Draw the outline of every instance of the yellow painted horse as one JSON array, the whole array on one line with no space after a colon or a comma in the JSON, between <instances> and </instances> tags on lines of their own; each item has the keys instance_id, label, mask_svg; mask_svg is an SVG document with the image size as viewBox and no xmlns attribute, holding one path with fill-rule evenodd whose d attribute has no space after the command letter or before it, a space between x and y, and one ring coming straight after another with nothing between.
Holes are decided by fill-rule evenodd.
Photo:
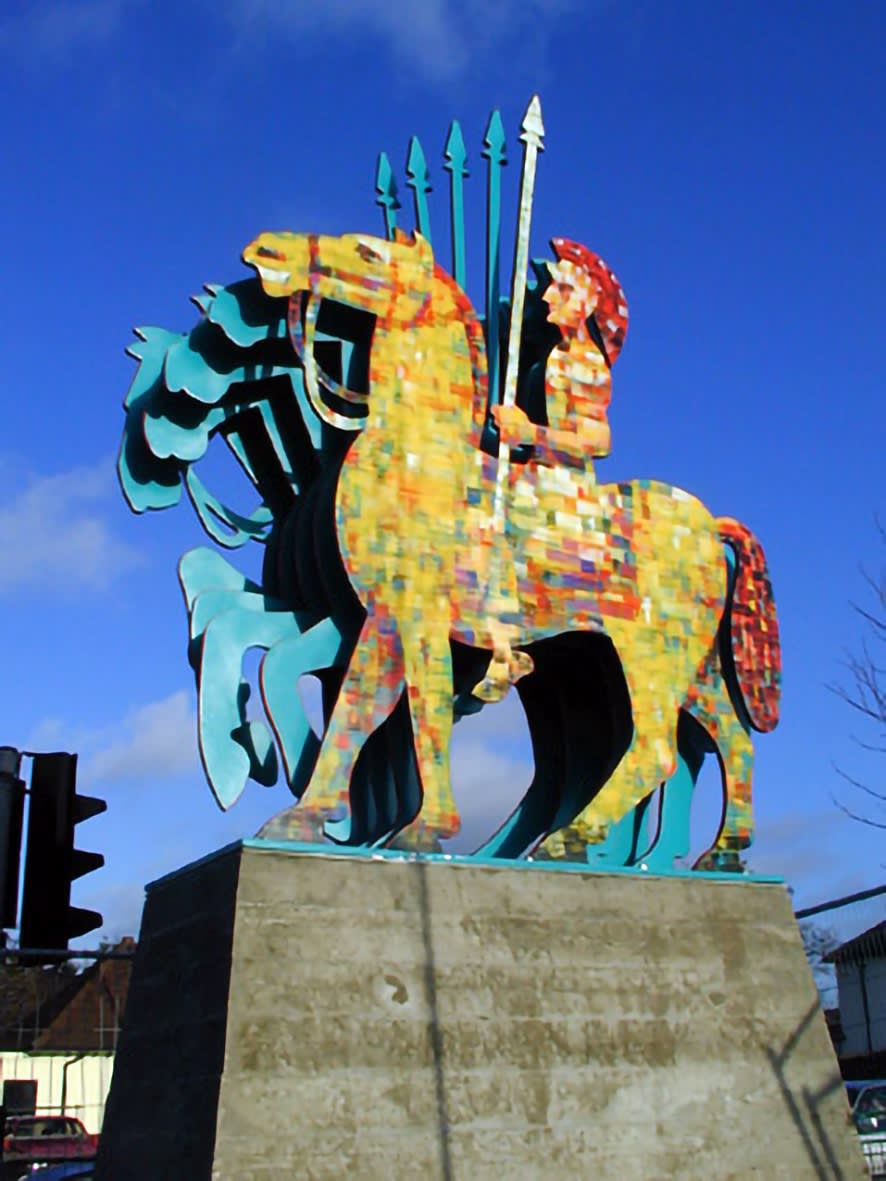
<instances>
[{"instance_id":1,"label":"yellow painted horse","mask_svg":"<svg viewBox=\"0 0 886 1181\"><path fill-rule=\"evenodd\" d=\"M496 649L503 628L513 648L569 631L599 631L610 637L620 660L632 703L633 741L612 776L570 828L585 842L602 840L610 826L656 788L675 768L677 712L688 707L709 730L719 728L727 794L736 815L721 839L736 848L736 833L749 821L750 739L739 724L723 678L716 642L726 599L728 574L719 524L695 497L654 480L598 485L561 472L557 502L535 503L518 465L512 465L505 531L494 529L492 507L496 461L478 448L486 407L486 367L481 325L464 291L435 263L430 246L419 234L392 242L363 235L327 236L265 232L245 249L243 261L256 268L267 295L329 299L374 314L366 417L343 461L336 493L336 530L345 570L367 614L326 733L304 807L325 818L345 817L333 834L347 836L346 805L351 772L366 740L407 694L424 799L415 834L451 835L459 827L448 767L453 704L450 637L480 648ZM545 843L552 856L562 854L566 837L560 832Z\"/></svg>"}]
</instances>

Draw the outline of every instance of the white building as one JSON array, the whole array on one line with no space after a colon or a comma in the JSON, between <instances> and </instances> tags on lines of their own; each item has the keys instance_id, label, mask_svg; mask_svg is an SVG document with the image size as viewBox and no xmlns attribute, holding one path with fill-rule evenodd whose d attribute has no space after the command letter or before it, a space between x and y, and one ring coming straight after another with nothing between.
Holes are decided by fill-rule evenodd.
<instances>
[{"instance_id":1,"label":"white building","mask_svg":"<svg viewBox=\"0 0 886 1181\"><path fill-rule=\"evenodd\" d=\"M98 1133L101 1128L131 970L131 959L113 959L96 963L48 997L35 990L35 1004L24 1007L14 1024L0 1032L0 1092L7 1113L64 1114L80 1118L89 1132ZM114 951L134 952L134 939L124 939Z\"/></svg>"},{"instance_id":2,"label":"white building","mask_svg":"<svg viewBox=\"0 0 886 1181\"><path fill-rule=\"evenodd\" d=\"M838 990L842 1042L840 1048L841 1060L872 1055L886 1051L886 920L843 944L825 958L835 965Z\"/></svg>"}]
</instances>

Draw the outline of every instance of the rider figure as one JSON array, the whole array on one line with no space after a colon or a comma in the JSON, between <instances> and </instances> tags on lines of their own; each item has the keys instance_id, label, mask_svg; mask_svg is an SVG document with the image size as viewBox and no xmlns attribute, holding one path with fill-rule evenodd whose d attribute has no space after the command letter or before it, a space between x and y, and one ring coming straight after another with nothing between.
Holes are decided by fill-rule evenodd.
<instances>
[{"instance_id":1,"label":"rider figure","mask_svg":"<svg viewBox=\"0 0 886 1181\"><path fill-rule=\"evenodd\" d=\"M533 445L533 458L520 470L514 491L519 497L521 484L537 507L546 500L555 508L563 508L577 472L585 485L595 483L592 460L609 455L612 439L606 412L611 398L610 370L622 347L627 329L627 304L619 282L600 257L583 246L561 237L551 240L558 262L548 265L551 281L541 297L548 306L548 320L560 329L561 338L547 358L545 370L546 426L532 422L519 406L494 406L492 412L504 442L510 446ZM502 699L511 684L534 668L526 653L512 651L503 626L491 661L484 680L472 691L488 703Z\"/></svg>"},{"instance_id":2,"label":"rider figure","mask_svg":"<svg viewBox=\"0 0 886 1181\"><path fill-rule=\"evenodd\" d=\"M618 280L599 257L582 245L559 237L551 242L559 261L548 265L552 280L541 297L549 307L548 320L559 327L562 337L549 355L544 375L548 426L532 423L520 407L494 406L492 412L505 442L512 446L531 444L535 450L527 470L534 465L579 469L593 477L592 459L608 455L612 444L607 412L611 396L610 369L622 347L627 327L627 305Z\"/></svg>"}]
</instances>

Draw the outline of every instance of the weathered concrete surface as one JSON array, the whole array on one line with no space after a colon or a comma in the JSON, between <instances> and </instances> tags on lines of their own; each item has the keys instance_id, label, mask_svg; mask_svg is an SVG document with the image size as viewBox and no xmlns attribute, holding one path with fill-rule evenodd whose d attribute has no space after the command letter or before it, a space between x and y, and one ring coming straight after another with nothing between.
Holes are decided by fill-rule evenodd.
<instances>
[{"instance_id":1,"label":"weathered concrete surface","mask_svg":"<svg viewBox=\"0 0 886 1181\"><path fill-rule=\"evenodd\" d=\"M784 887L684 878L658 878L295 854L248 848L225 853L149 888L130 999L105 1124L99 1175L103 1181L155 1181L159 1178L337 1181L344 1178L497 1181L562 1176L620 1181L761 1179L859 1181L868 1176L848 1118L838 1071Z\"/></svg>"}]
</instances>

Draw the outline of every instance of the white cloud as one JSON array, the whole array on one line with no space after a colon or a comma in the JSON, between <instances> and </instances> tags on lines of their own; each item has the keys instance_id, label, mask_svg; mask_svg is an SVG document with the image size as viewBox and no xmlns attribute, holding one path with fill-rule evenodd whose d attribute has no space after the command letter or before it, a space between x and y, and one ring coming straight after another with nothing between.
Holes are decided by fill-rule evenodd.
<instances>
[{"instance_id":1,"label":"white cloud","mask_svg":"<svg viewBox=\"0 0 886 1181\"><path fill-rule=\"evenodd\" d=\"M455 731L451 753L453 789L462 819L462 831L446 845L447 852L468 852L493 835L526 792L533 775L531 759L514 752L507 753L480 739L460 735L463 723Z\"/></svg>"},{"instance_id":2,"label":"white cloud","mask_svg":"<svg viewBox=\"0 0 886 1181\"><path fill-rule=\"evenodd\" d=\"M20 13L0 21L0 47L26 60L67 58L85 49L105 46L122 28L125 17L139 0L28 0Z\"/></svg>"},{"instance_id":3,"label":"white cloud","mask_svg":"<svg viewBox=\"0 0 886 1181\"><path fill-rule=\"evenodd\" d=\"M145 892L143 884L136 882L106 884L97 879L95 886L90 892L79 887L75 905L96 910L103 915L102 927L73 942L73 947L93 948L103 939L116 943L125 936L138 937Z\"/></svg>"},{"instance_id":4,"label":"white cloud","mask_svg":"<svg viewBox=\"0 0 886 1181\"><path fill-rule=\"evenodd\" d=\"M244 42L279 34L296 41L309 37L358 37L365 34L385 44L398 60L435 81L452 80L493 49L501 53L506 45L512 50L526 47L526 30L532 30L531 45L536 63L557 28L556 17L582 7L581 0L413 0L406 15L402 7L387 0L326 0L318 4L307 4L300 0L227 0L225 13Z\"/></svg>"},{"instance_id":5,"label":"white cloud","mask_svg":"<svg viewBox=\"0 0 886 1181\"><path fill-rule=\"evenodd\" d=\"M198 773L198 763L195 713L191 693L180 689L163 699L132 707L120 719L98 728L76 728L52 717L41 721L28 737L28 748L34 750L63 749L79 751L78 783L86 789L102 782L117 782L124 778L156 779L181 773Z\"/></svg>"},{"instance_id":6,"label":"white cloud","mask_svg":"<svg viewBox=\"0 0 886 1181\"><path fill-rule=\"evenodd\" d=\"M5 488L0 507L0 593L38 585L58 590L80 588L105 589L117 574L141 564L142 560L137 551L115 536L103 517L104 503L114 494L111 463L104 462L54 475L24 480L21 492L11 492L17 482L11 462L0 461L0 487Z\"/></svg>"},{"instance_id":7,"label":"white cloud","mask_svg":"<svg viewBox=\"0 0 886 1181\"><path fill-rule=\"evenodd\" d=\"M197 761L196 721L190 693L181 689L165 699L133 708L112 728L81 743L81 749L93 748L83 761L81 777L84 782L118 781L124 777L155 778L195 770Z\"/></svg>"}]
</instances>

